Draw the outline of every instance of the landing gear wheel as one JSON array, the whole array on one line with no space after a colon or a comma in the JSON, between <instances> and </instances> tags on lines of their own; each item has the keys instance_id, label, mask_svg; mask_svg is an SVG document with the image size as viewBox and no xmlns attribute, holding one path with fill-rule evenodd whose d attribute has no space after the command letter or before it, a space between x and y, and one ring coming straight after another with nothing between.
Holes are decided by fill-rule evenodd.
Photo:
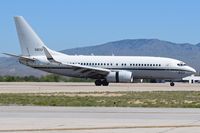
<instances>
[{"instance_id":1,"label":"landing gear wheel","mask_svg":"<svg viewBox=\"0 0 200 133\"><path fill-rule=\"evenodd\" d=\"M174 86L175 84L176 83L172 82L171 81L170 86Z\"/></svg>"},{"instance_id":2,"label":"landing gear wheel","mask_svg":"<svg viewBox=\"0 0 200 133\"><path fill-rule=\"evenodd\" d=\"M101 86L101 79L100 81L99 79L95 81L95 85L97 86Z\"/></svg>"},{"instance_id":3,"label":"landing gear wheel","mask_svg":"<svg viewBox=\"0 0 200 133\"><path fill-rule=\"evenodd\" d=\"M106 81L108 80L103 79L105 80L102 80L102 85L104 86L108 86L109 84L110 83Z\"/></svg>"}]
</instances>

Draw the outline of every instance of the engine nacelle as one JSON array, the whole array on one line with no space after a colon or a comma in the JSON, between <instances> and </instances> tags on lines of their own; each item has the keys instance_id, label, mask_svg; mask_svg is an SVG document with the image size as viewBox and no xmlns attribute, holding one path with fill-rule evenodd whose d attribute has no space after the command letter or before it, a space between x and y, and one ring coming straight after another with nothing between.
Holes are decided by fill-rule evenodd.
<instances>
[{"instance_id":1,"label":"engine nacelle","mask_svg":"<svg viewBox=\"0 0 200 133\"><path fill-rule=\"evenodd\" d=\"M115 71L111 72L107 75L106 79L108 82L119 83L126 83L133 82L133 77L132 72L128 71L123 70L119 71Z\"/></svg>"}]
</instances>

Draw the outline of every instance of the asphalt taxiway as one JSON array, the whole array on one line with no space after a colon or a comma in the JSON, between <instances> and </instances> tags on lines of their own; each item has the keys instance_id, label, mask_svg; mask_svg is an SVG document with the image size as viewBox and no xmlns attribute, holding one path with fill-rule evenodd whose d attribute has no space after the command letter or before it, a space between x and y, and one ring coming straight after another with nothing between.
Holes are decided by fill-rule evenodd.
<instances>
[{"instance_id":1,"label":"asphalt taxiway","mask_svg":"<svg viewBox=\"0 0 200 133\"><path fill-rule=\"evenodd\" d=\"M135 132L162 133L173 133L182 132L189 133L199 133L200 129L200 109L191 109L169 108L115 108L93 107L50 107L16 106L0 106L0 132L22 132L27 133L31 132L52 133L62 133L66 132L75 133L131 133Z\"/></svg>"},{"instance_id":2,"label":"asphalt taxiway","mask_svg":"<svg viewBox=\"0 0 200 133\"><path fill-rule=\"evenodd\" d=\"M200 84L177 83L174 87L170 87L169 83L131 83L133 84L127 83L122 84L120 83L111 84L108 86L95 86L94 83L63 83L57 82L59 83L45 82L47 83L41 82L0 82L0 93L45 93L64 92L108 92L127 91L200 91Z\"/></svg>"}]
</instances>

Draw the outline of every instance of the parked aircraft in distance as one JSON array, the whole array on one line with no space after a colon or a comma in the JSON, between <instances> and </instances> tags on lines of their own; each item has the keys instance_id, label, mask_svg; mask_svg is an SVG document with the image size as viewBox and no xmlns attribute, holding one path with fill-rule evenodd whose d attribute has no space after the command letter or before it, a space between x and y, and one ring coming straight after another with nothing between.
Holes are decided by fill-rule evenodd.
<instances>
[{"instance_id":1,"label":"parked aircraft in distance","mask_svg":"<svg viewBox=\"0 0 200 133\"><path fill-rule=\"evenodd\" d=\"M16 57L19 59L19 62L30 67L52 73L68 76L82 78L88 78L95 79L95 86L108 86L110 82L115 83L124 83L131 82L135 79L156 79L171 80L170 85L174 87L174 81L181 79L192 74L196 73L195 69L187 65L183 62L175 59L159 57L139 56L105 56L83 55L68 55L49 49L41 40L22 16L16 16L14 18L22 53L22 55L17 55L6 53L3 54Z\"/></svg>"}]
</instances>

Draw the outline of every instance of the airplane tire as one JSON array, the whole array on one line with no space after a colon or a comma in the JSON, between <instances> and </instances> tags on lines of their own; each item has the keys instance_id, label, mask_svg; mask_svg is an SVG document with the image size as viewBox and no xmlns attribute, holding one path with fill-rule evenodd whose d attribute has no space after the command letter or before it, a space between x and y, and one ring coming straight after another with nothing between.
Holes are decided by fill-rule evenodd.
<instances>
[{"instance_id":1,"label":"airplane tire","mask_svg":"<svg viewBox=\"0 0 200 133\"><path fill-rule=\"evenodd\" d=\"M174 86L175 85L173 81L172 83L171 81L170 86Z\"/></svg>"},{"instance_id":2,"label":"airplane tire","mask_svg":"<svg viewBox=\"0 0 200 133\"><path fill-rule=\"evenodd\" d=\"M97 86L101 86L102 82L101 84L101 79L100 81L99 79L95 81L95 85Z\"/></svg>"},{"instance_id":3,"label":"airplane tire","mask_svg":"<svg viewBox=\"0 0 200 133\"><path fill-rule=\"evenodd\" d=\"M108 83L107 80L104 79L102 82L103 87L104 86L108 86L109 85L109 81Z\"/></svg>"}]
</instances>

